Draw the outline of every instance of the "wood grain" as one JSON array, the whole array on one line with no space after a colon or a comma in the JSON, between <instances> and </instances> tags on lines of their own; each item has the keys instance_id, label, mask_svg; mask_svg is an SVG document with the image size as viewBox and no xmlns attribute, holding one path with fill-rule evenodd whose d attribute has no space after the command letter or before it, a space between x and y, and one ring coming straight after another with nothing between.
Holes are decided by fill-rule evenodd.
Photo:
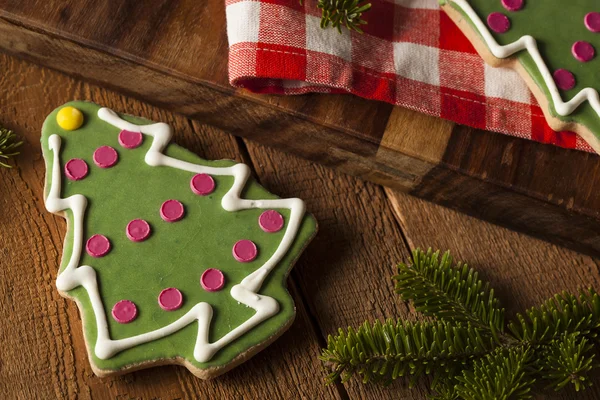
<instances>
[{"instance_id":1,"label":"wood grain","mask_svg":"<svg viewBox=\"0 0 600 400\"><path fill-rule=\"evenodd\" d=\"M75 304L60 297L54 285L66 228L63 220L45 211L42 198L44 175L44 164L39 143L41 125L46 115L56 107L72 98L91 100L118 110L169 123L174 127L176 142L209 159L229 158L242 161L245 153L234 138L214 129L105 90L79 82L56 73L0 55L0 68L4 72L0 79L0 120L24 139L25 143L13 169L0 169L0 222L0 316L0 397L5 398L156 398L259 398L269 396L280 398L339 398L341 394L336 386L323 386L321 379L305 379L318 374L321 366L315 356L321 347L322 339L315 331L294 283L289 285L299 313L293 327L270 347L249 361L217 380L203 382L182 368L173 366L153 368L118 377L101 379L93 375L87 358L80 320Z\"/></svg>"},{"instance_id":2,"label":"wood grain","mask_svg":"<svg viewBox=\"0 0 600 400\"><path fill-rule=\"evenodd\" d=\"M137 97L168 110L177 112L232 133L297 155L370 181L376 182L461 211L477 217L591 254L600 255L600 174L600 157L459 126L383 103L370 101L347 95L265 96L232 89L227 83L227 46L223 0L206 0L201 7L193 0L177 1L157 0L116 2L75 0L38 2L19 0L0 0L0 50Z\"/></svg>"},{"instance_id":3,"label":"wood grain","mask_svg":"<svg viewBox=\"0 0 600 400\"><path fill-rule=\"evenodd\" d=\"M384 133L378 155L382 158L393 158L394 153L401 153L414 158L418 158L435 166L443 158L455 124L450 121L444 120L406 109L395 107L390 116L387 127ZM387 151L387 155L380 154ZM402 131L398 131L401 126Z\"/></svg>"}]
</instances>

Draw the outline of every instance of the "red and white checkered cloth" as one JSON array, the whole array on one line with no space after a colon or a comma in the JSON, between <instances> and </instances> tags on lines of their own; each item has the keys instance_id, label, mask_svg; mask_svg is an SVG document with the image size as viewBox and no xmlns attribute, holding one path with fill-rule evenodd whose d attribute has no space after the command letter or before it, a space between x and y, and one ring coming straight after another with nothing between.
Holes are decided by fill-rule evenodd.
<instances>
[{"instance_id":1,"label":"red and white checkered cloth","mask_svg":"<svg viewBox=\"0 0 600 400\"><path fill-rule=\"evenodd\" d=\"M316 8L316 0L267 0L226 0L227 29L229 41L229 78L232 85L260 93L299 94L310 92L349 93L370 99L380 100L474 127L580 150L593 151L585 141L572 132L555 132L547 124L540 108L523 80L511 69L490 67L483 62L467 39L439 7L438 0L370 0L373 8L363 15L368 24L364 26L364 34L320 28L320 10Z\"/></svg>"}]
</instances>

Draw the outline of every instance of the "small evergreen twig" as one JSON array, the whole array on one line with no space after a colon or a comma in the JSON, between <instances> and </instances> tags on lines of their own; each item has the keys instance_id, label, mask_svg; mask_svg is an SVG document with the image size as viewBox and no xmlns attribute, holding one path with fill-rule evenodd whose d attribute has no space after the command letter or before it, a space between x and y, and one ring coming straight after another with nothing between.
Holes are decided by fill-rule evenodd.
<instances>
[{"instance_id":1,"label":"small evergreen twig","mask_svg":"<svg viewBox=\"0 0 600 400\"><path fill-rule=\"evenodd\" d=\"M318 0L317 7L322 11L320 27L325 30L330 25L338 30L341 34L343 25L349 30L353 30L359 33L363 33L360 26L368 23L362 19L362 14L371 8L371 3L365 3L366 0ZM303 0L299 0L301 5Z\"/></svg>"},{"instance_id":2,"label":"small evergreen twig","mask_svg":"<svg viewBox=\"0 0 600 400\"><path fill-rule=\"evenodd\" d=\"M317 5L322 11L321 28L326 28L330 25L341 33L341 27L342 25L351 30L361 33L364 33L360 28L360 26L368 23L362 19L362 14L371 8L371 4L360 0L319 0Z\"/></svg>"},{"instance_id":3,"label":"small evergreen twig","mask_svg":"<svg viewBox=\"0 0 600 400\"><path fill-rule=\"evenodd\" d=\"M346 331L340 329L337 336L329 336L327 349L324 349L320 359L335 367L328 377L330 383L341 377L343 383L356 374L362 376L364 382L376 381L389 382L401 376L418 377L442 372L450 374L473 358L489 353L494 347L492 342L485 339L479 331L468 324L464 325L460 323L452 324L444 321L424 322L414 322L394 321L390 319L384 323L377 321L373 324L365 323L356 330L350 328Z\"/></svg>"},{"instance_id":4,"label":"small evergreen twig","mask_svg":"<svg viewBox=\"0 0 600 400\"><path fill-rule=\"evenodd\" d=\"M392 277L395 282L396 291L404 301L412 301L416 311L420 312L426 316L453 321L467 321L477 327L489 330L496 341L500 340L498 335L504 332L504 308L500 307L499 301L494 295L494 290L490 288L488 283L483 283L478 277L478 273L464 264L459 263L453 266L452 258L447 251L439 261L439 253L414 251L411 263L407 264L401 263L398 267L398 274Z\"/></svg>"},{"instance_id":5,"label":"small evergreen twig","mask_svg":"<svg viewBox=\"0 0 600 400\"><path fill-rule=\"evenodd\" d=\"M599 365L594 362L600 327L600 296L593 290L580 291L578 296L564 292L527 311L505 325L504 311L489 284L481 281L476 271L460 263L454 264L448 252L440 258L438 253L416 249L409 263L397 265L397 273L393 278L397 292L403 300L412 302L417 311L433 320L426 322L384 321L366 322L358 329L339 330L338 335L329 337L327 349L323 349L320 359L329 370L328 383L339 379L346 381L356 374L365 382L378 382L386 384L399 377L409 377L411 386L418 379L427 375L432 375L433 399L443 400L466 399L530 399L533 382L545 381L557 391L570 384L577 392L590 386L589 373Z\"/></svg>"},{"instance_id":6,"label":"small evergreen twig","mask_svg":"<svg viewBox=\"0 0 600 400\"><path fill-rule=\"evenodd\" d=\"M16 150L22 143L22 141L16 142L16 136L12 131L7 129L0 126L0 166L8 168L13 168L8 164L2 161L7 160L14 156L20 154Z\"/></svg>"},{"instance_id":7,"label":"small evergreen twig","mask_svg":"<svg viewBox=\"0 0 600 400\"><path fill-rule=\"evenodd\" d=\"M588 342L586 338L580 336L577 332L564 336L549 348L545 359L540 362L542 366L543 378L550 380L552 384L548 385L552 387L557 391L570 383L574 385L577 391L591 385L588 378L588 374L596 365L592 364L596 354L591 354L594 346Z\"/></svg>"},{"instance_id":8,"label":"small evergreen twig","mask_svg":"<svg viewBox=\"0 0 600 400\"><path fill-rule=\"evenodd\" d=\"M524 315L519 313L516 317L517 321L510 322L508 328L518 340L535 344L547 343L562 334L578 332L595 337L600 322L600 296L590 288L588 291L581 291L579 297L565 292L556 295L539 306L527 310Z\"/></svg>"}]
</instances>

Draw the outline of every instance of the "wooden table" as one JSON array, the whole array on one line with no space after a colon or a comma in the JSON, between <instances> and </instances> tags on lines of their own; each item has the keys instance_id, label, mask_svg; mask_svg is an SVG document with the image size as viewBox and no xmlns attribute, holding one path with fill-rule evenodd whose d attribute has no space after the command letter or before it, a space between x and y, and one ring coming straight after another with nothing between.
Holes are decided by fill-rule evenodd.
<instances>
[{"instance_id":1,"label":"wooden table","mask_svg":"<svg viewBox=\"0 0 600 400\"><path fill-rule=\"evenodd\" d=\"M498 294L511 315L564 289L570 290L589 285L600 289L599 260L514 232L283 153L229 135L217 129L23 61L0 54L0 120L26 140L14 169L0 169L0 398L59 398L130 399L224 398L313 399L425 399L426 386L420 385L410 391L400 380L388 388L351 382L324 387L322 369L317 357L327 337L341 327L356 326L367 320L389 317L415 318L412 310L396 298L390 278L395 263L406 258L415 246L451 249L457 258L467 261L498 289ZM263 352L226 375L211 381L201 381L179 366L158 367L104 380L96 377L90 369L84 345L79 314L74 303L61 298L54 286L66 227L63 219L46 212L42 198L44 167L39 143L41 123L52 109L73 98L87 99L113 108L173 125L176 142L208 159L231 158L248 163L261 183L276 194L302 197L319 222L321 230L293 270L288 283L297 306L298 316L290 330ZM600 384L595 386L577 399L600 398ZM573 392L565 392L556 399L576 398Z\"/></svg>"},{"instance_id":2,"label":"wooden table","mask_svg":"<svg viewBox=\"0 0 600 400\"><path fill-rule=\"evenodd\" d=\"M304 158L469 214L517 230L600 257L600 158L596 156L469 128L380 102L370 101L347 95L265 96L234 89L228 84L224 1L170 0L119 1L59 0L0 0L0 51L41 64L136 97L150 103L217 127L230 133L281 149Z\"/></svg>"}]
</instances>

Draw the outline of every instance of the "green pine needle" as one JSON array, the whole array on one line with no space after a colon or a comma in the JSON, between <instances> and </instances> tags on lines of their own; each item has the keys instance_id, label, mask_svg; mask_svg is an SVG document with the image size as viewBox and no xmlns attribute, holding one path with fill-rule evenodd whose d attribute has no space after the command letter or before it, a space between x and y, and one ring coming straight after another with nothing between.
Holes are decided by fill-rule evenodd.
<instances>
[{"instance_id":1,"label":"green pine needle","mask_svg":"<svg viewBox=\"0 0 600 400\"><path fill-rule=\"evenodd\" d=\"M340 329L337 336L329 336L327 349L324 349L320 359L327 365L334 367L328 378L329 383L339 378L344 382L351 378L353 374L358 374L365 383L373 381L387 383L399 377L418 377L435 373L450 373L473 358L489 353L494 346L492 342L485 339L477 329L467 325L442 321L432 322L412 322L394 321L390 319L383 323L379 321L372 323L366 322L356 330L350 328L346 331Z\"/></svg>"},{"instance_id":2,"label":"green pine needle","mask_svg":"<svg viewBox=\"0 0 600 400\"><path fill-rule=\"evenodd\" d=\"M342 26L359 33L363 33L360 26L368 23L362 19L362 14L371 8L371 3L365 3L365 0L318 0L317 6L322 12L321 21L320 25L322 29L327 29L330 25L338 30L342 34ZM301 5L303 0L300 0Z\"/></svg>"},{"instance_id":3,"label":"green pine needle","mask_svg":"<svg viewBox=\"0 0 600 400\"><path fill-rule=\"evenodd\" d=\"M400 263L397 267L398 274L394 278L396 291L404 301L412 301L417 311L429 316L452 321L459 321L470 322L473 326L489 329L497 341L498 334L504 331L504 311L489 284L478 279L478 273L471 269L465 264L458 263L454 265L450 253L446 252L440 260L439 251L434 253L430 250L426 253L416 249L413 253L411 263L407 264Z\"/></svg>"},{"instance_id":4,"label":"green pine needle","mask_svg":"<svg viewBox=\"0 0 600 400\"><path fill-rule=\"evenodd\" d=\"M600 326L600 298L596 292L591 290L581 291L578 296L563 292L548 300L538 307L534 307L526 311L525 315L517 314L516 320L509 324L509 329L517 339L535 344L547 342L554 339L557 335L578 332L594 336L598 333Z\"/></svg>"},{"instance_id":5,"label":"green pine needle","mask_svg":"<svg viewBox=\"0 0 600 400\"><path fill-rule=\"evenodd\" d=\"M341 27L342 25L351 30L361 33L363 33L359 26L368 23L362 19L362 14L371 8L371 4L358 0L319 0L317 5L322 11L321 28L326 28L330 25L341 33L342 32Z\"/></svg>"},{"instance_id":6,"label":"green pine needle","mask_svg":"<svg viewBox=\"0 0 600 400\"><path fill-rule=\"evenodd\" d=\"M421 377L432 376L432 399L443 400L468 399L530 399L532 385L537 381L544 381L558 391L571 383L576 390L583 390L590 385L588 376L597 365L594 361L600 326L600 296L592 289L581 291L578 296L564 292L521 314L505 326L504 311L489 284L481 281L476 271L460 263L454 264L448 251L440 258L440 252L424 251L416 249L409 263L397 265L397 273L393 278L397 292L403 300L412 302L416 310L432 320L427 322L409 322L389 319L384 322L365 323L357 329L339 330L338 335L328 337L328 346L319 357L330 372L326 381L332 382L338 379L344 382L357 375L364 382L388 383L400 377L407 377L411 386Z\"/></svg>"},{"instance_id":7,"label":"green pine needle","mask_svg":"<svg viewBox=\"0 0 600 400\"><path fill-rule=\"evenodd\" d=\"M509 349L499 348L493 353L475 361L472 369L463 371L462 376L455 378L460 382L455 387L459 398L467 400L494 399L501 400L516 399L531 399L531 387L535 381L531 376L533 371L529 366L532 356L532 350L519 347Z\"/></svg>"},{"instance_id":8,"label":"green pine needle","mask_svg":"<svg viewBox=\"0 0 600 400\"><path fill-rule=\"evenodd\" d=\"M435 393L427 397L431 400L455 400L459 399L459 395L456 389L456 385L458 382L455 376L450 375L443 377L446 379L439 379L434 383L432 383L431 390Z\"/></svg>"},{"instance_id":9,"label":"green pine needle","mask_svg":"<svg viewBox=\"0 0 600 400\"><path fill-rule=\"evenodd\" d=\"M592 364L595 356L592 351L594 347L586 338L577 333L573 333L564 336L560 339L553 342L546 353L546 357L541 363L544 374L544 378L552 381L550 385L557 391L561 389L570 383L574 386L575 390L579 391L591 385L588 378L588 374L596 365Z\"/></svg>"},{"instance_id":10,"label":"green pine needle","mask_svg":"<svg viewBox=\"0 0 600 400\"><path fill-rule=\"evenodd\" d=\"M14 133L10 130L4 128L0 126L0 166L8 168L12 168L10 165L4 162L3 162L20 153L15 150L22 144L22 141L16 142L16 137Z\"/></svg>"}]
</instances>

